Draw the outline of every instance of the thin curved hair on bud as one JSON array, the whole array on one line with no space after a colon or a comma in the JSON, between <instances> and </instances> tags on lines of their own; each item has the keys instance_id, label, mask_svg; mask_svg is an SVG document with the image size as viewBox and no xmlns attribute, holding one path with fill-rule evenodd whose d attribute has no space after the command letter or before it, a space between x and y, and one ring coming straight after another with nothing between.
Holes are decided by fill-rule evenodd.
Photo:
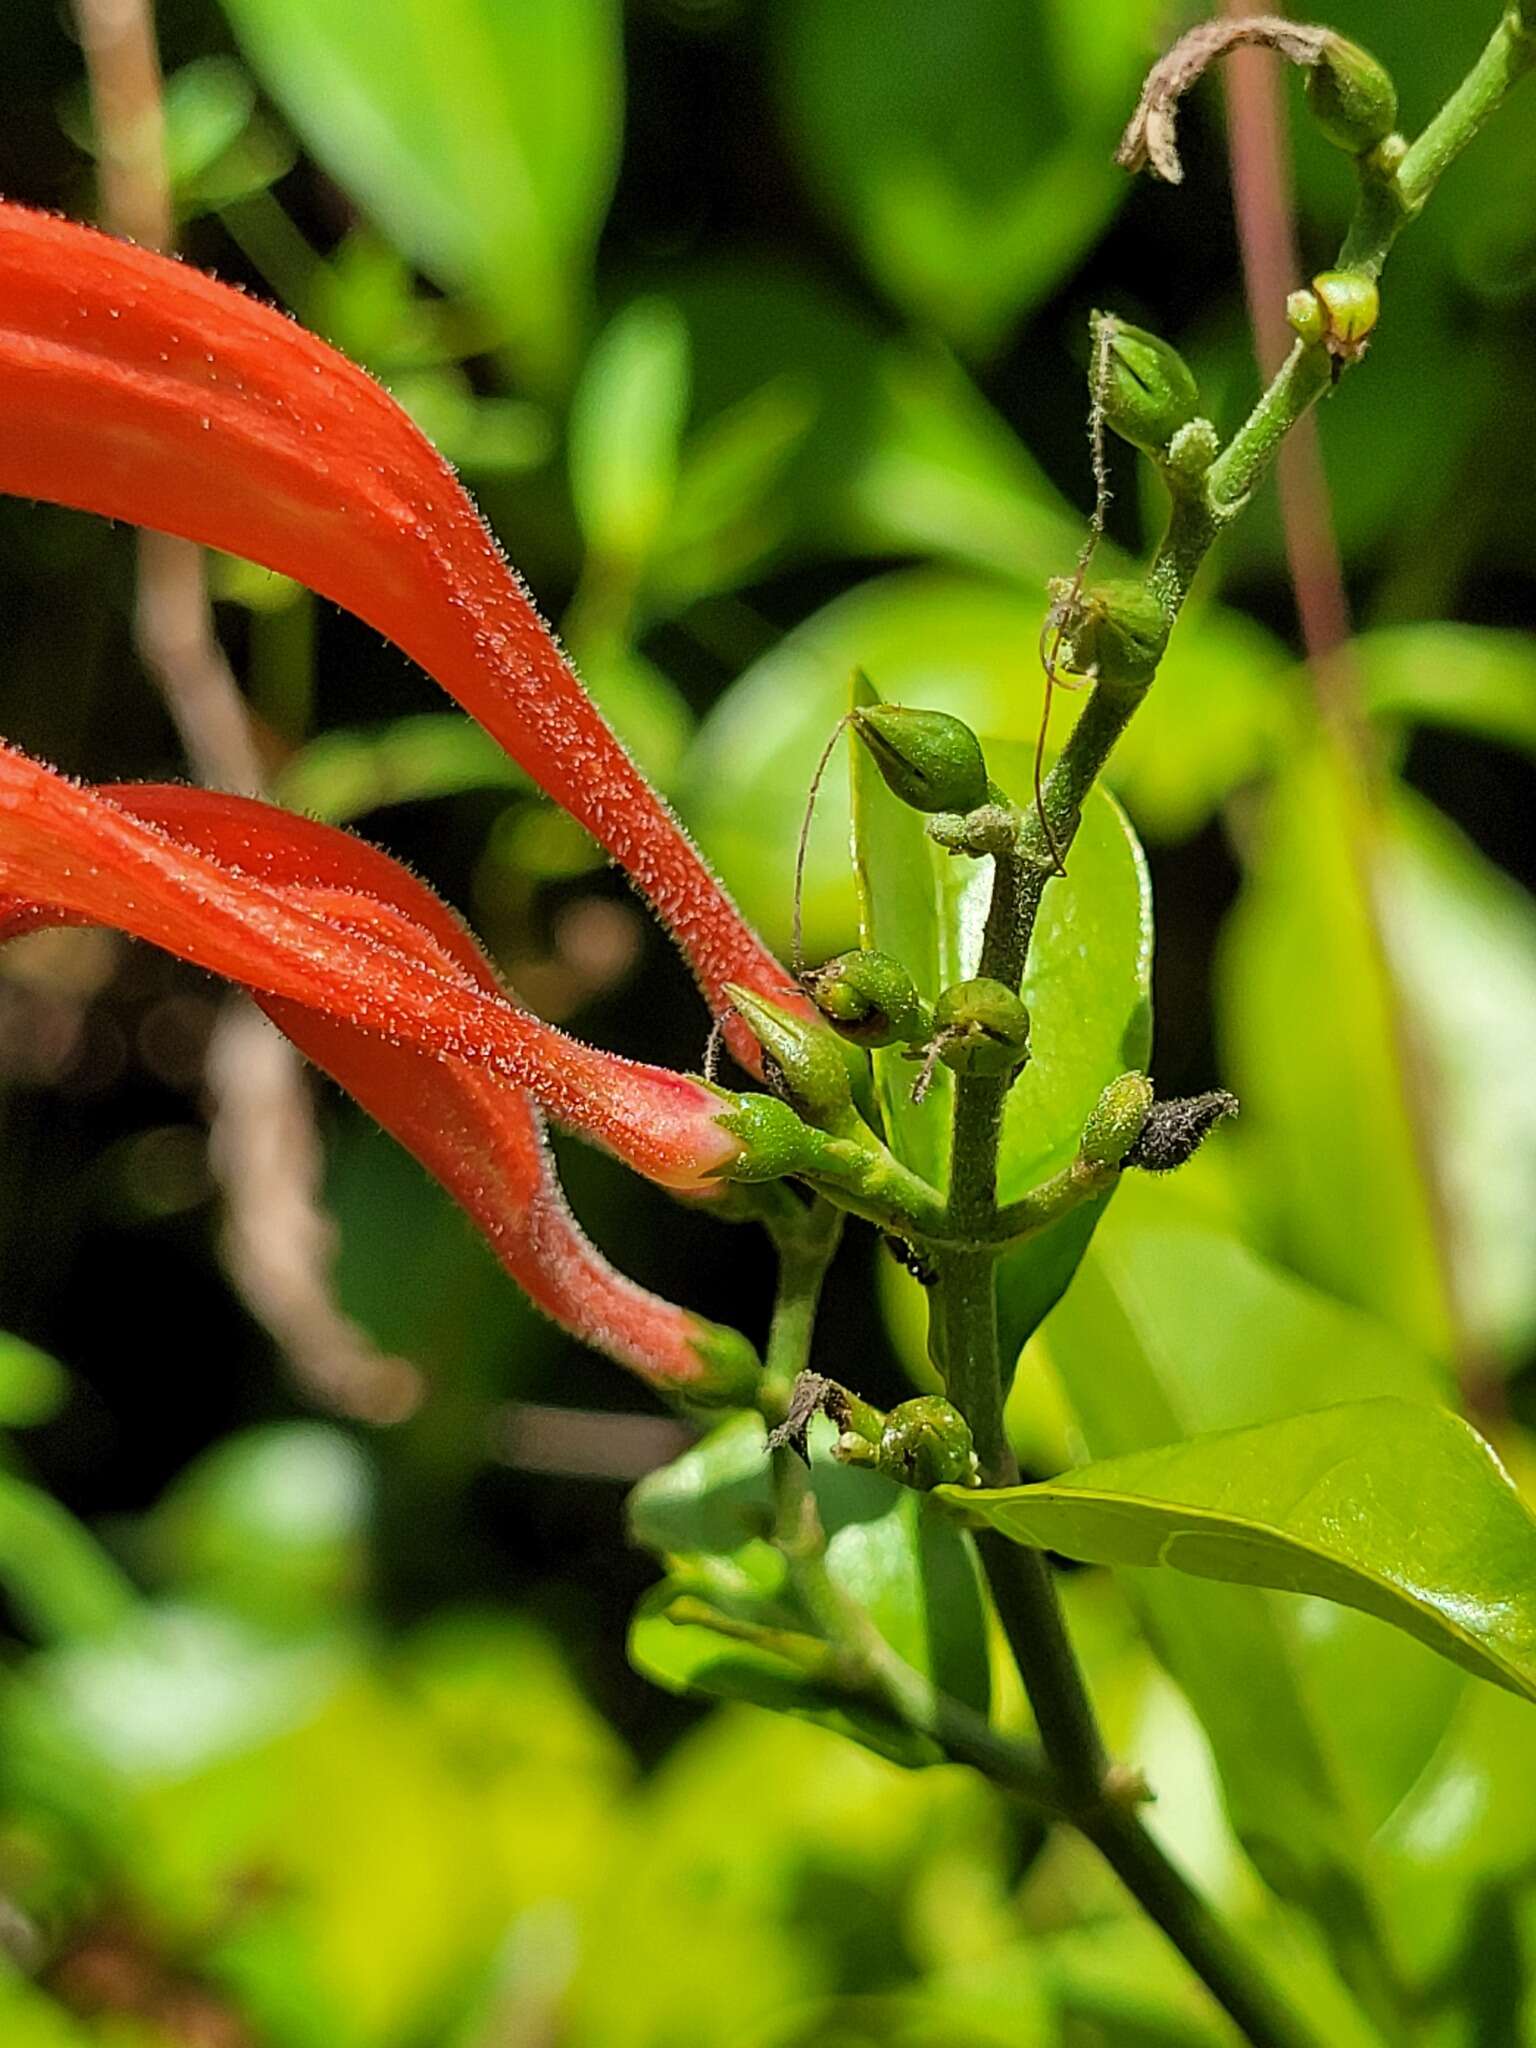
<instances>
[{"instance_id":1,"label":"thin curved hair on bud","mask_svg":"<svg viewBox=\"0 0 1536 2048\"><path fill-rule=\"evenodd\" d=\"M840 716L822 750L809 784L797 840L793 887L792 920L792 967L796 983L802 985L806 972L803 922L803 888L810 833L818 794L836 746L854 718L851 710Z\"/></svg>"},{"instance_id":2,"label":"thin curved hair on bud","mask_svg":"<svg viewBox=\"0 0 1536 2048\"><path fill-rule=\"evenodd\" d=\"M1111 495L1106 444L1106 396L1118 323L1112 314L1096 314L1092 326L1094 346L1090 362L1088 433L1095 494L1088 533L1066 592L1053 600L1042 624L1039 651L1044 680L1042 707L1033 760L1033 793L1036 813L1057 876L1066 874L1064 854L1056 838L1044 802L1044 761L1055 687L1075 688L1063 681L1058 668L1064 638L1079 606L1087 574L1105 532Z\"/></svg>"}]
</instances>

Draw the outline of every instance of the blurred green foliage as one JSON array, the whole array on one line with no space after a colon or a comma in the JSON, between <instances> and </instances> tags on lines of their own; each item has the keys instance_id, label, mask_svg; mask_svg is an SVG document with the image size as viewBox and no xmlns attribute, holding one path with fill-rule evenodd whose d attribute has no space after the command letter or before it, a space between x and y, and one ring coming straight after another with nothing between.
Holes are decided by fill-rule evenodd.
<instances>
[{"instance_id":1,"label":"blurred green foliage","mask_svg":"<svg viewBox=\"0 0 1536 2048\"><path fill-rule=\"evenodd\" d=\"M1051 1840L963 1771L909 1769L746 1697L829 1717L805 1676L660 1617L689 1590L793 1632L797 1620L719 1439L641 1488L633 1528L668 1574L625 1547L618 1484L664 1459L638 1395L531 1315L435 1190L344 1106L325 1105L343 1304L430 1383L420 1411L388 1432L317 1420L223 1280L196 1125L206 992L164 962L41 945L0 956L0 1321L0 1490L0 2039L13 2048L478 2048L559 2040L575 2048L1218 2047L1237 2038L1080 1845ZM1028 790L1045 577L1071 569L1087 506L1086 315L1104 304L1177 342L1225 432L1256 390L1212 96L1190 109L1186 187L1134 189L1108 161L1142 71L1188 10L1021 0L163 0L170 158L187 253L283 303L379 374L469 480L611 713L772 942L788 948L794 846L814 765L861 665L885 696L966 716L1016 796ZM1394 255L1370 358L1322 415L1323 445L1359 632L1344 658L1384 762L1382 803L1366 807L1317 724L1268 495L1223 543L1109 778L1150 852L1159 926L1154 1067L1166 1093L1230 1080L1246 1113L1174 1182L1131 1186L1004 1297L1020 1343L1083 1261L1023 1358L1008 1420L1035 1473L1381 1396L1449 1404L1459 1379L1518 1481L1536 1474L1536 927L1529 827L1536 725L1534 97L1510 105ZM1070 1614L1114 1741L1160 1790L1152 1824L1218 1903L1253 1931L1331 2042L1381 2046L1380 1998L1357 1964L1380 1937L1412 2040L1437 2048L1536 2041L1536 1789L1529 1710L1365 1614L1162 1570L1070 1576ZM696 1066L705 1030L671 961L638 947L629 903L503 760L370 639L277 578L216 564L220 618L292 805L378 833L468 908L527 992L606 1043ZM87 774L179 773L170 732L129 651L126 536L0 504L0 731ZM1147 1031L1147 903L1135 844L1104 800L1037 968L1036 1041L1068 1048L1020 1097L1032 1180ZM0 188L32 202L91 211L91 135L75 47L43 0L16 0L0 19ZM714 1314L760 1316L770 1283L760 1254L571 1152L575 1206L630 1271ZM979 1702L966 1570L879 1481L847 1473L846 1570L924 1624L902 1647ZM1416 128L1476 53L1495 1L1339 0L1329 18L1387 62ZM874 1399L926 1380L917 1282L853 1249L835 1274L823 1345ZM865 789L860 824L871 935L937 977L938 918L883 894L900 863L953 883ZM812 958L858 937L847 782L835 771L815 812L803 908ZM1348 168L1293 109L1299 233L1309 269L1331 258L1350 201ZM596 1417L602 1477L515 1450L548 1408ZM1123 568L1157 530L1156 490L1116 457L1109 554ZM634 1682L621 1658L629 1609L637 1664L669 1687L734 1697L704 1713Z\"/></svg>"}]
</instances>

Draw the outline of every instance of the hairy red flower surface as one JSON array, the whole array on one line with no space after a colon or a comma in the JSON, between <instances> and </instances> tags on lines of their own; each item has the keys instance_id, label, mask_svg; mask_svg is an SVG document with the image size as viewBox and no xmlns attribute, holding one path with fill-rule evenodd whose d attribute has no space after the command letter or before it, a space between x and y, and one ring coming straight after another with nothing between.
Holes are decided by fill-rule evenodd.
<instances>
[{"instance_id":1,"label":"hairy red flower surface","mask_svg":"<svg viewBox=\"0 0 1536 2048\"><path fill-rule=\"evenodd\" d=\"M155 527L247 558L291 576L360 616L420 662L632 875L684 951L737 1056L757 1071L760 1053L723 993L731 981L798 1005L795 986L744 920L592 702L452 471L386 391L363 371L280 313L175 261L66 221L0 202L0 489Z\"/></svg>"},{"instance_id":2,"label":"hairy red flower surface","mask_svg":"<svg viewBox=\"0 0 1536 2048\"><path fill-rule=\"evenodd\" d=\"M582 1047L509 1003L486 959L455 915L395 861L347 834L246 799L173 786L131 785L93 793L0 746L0 940L54 922L98 922L132 932L249 987L273 1021L422 1161L481 1227L509 1272L542 1309L586 1341L669 1389L717 1399L748 1384L753 1359L743 1340L627 1282L589 1244L565 1206L531 1095L548 1100L565 1121L669 1186L692 1187L737 1149L714 1122L720 1100L697 1082Z\"/></svg>"}]
</instances>

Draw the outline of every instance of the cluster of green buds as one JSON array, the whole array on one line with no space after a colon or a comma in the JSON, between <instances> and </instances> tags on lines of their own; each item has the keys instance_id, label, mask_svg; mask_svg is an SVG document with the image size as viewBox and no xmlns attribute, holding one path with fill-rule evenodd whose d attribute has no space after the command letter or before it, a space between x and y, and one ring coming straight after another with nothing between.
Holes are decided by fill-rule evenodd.
<instances>
[{"instance_id":1,"label":"cluster of green buds","mask_svg":"<svg viewBox=\"0 0 1536 2048\"><path fill-rule=\"evenodd\" d=\"M941 991L932 1005L920 995L907 968L889 956L869 949L842 953L802 977L802 985L835 1032L855 1045L875 1049L900 1045L929 1072L936 1061L961 1074L1006 1074L1020 1070L1029 1053L1029 1016L1024 1004L1008 986L987 978L970 978ZM931 818L930 834L950 851L980 854L1005 850L1018 836L1018 813L989 777L981 744L967 724L948 713L876 703L855 709L849 722L889 789L898 800Z\"/></svg>"}]
</instances>

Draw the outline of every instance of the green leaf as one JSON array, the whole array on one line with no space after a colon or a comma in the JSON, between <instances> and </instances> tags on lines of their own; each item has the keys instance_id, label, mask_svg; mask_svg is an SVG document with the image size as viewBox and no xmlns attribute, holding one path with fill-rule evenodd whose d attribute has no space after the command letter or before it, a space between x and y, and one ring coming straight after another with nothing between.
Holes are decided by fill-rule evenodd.
<instances>
[{"instance_id":1,"label":"green leaf","mask_svg":"<svg viewBox=\"0 0 1536 2048\"><path fill-rule=\"evenodd\" d=\"M1536 1080L1530 1053L1536 1042L1536 904L1528 892L1497 869L1431 806L1401 790L1386 819L1377 891L1387 948L1430 1080L1428 1094L1460 1312L1480 1353L1518 1365L1536 1337Z\"/></svg>"},{"instance_id":2,"label":"green leaf","mask_svg":"<svg viewBox=\"0 0 1536 2048\"><path fill-rule=\"evenodd\" d=\"M1101 789L1090 797L1062 879L1052 880L1044 893L1023 990L1032 1021L1032 1059L1009 1091L999 1166L999 1199L1014 1199L1072 1160L1087 1116L1107 1082L1146 1063L1150 1050L1151 901L1144 861L1122 812ZM861 897L861 943L902 961L930 1002L944 987L975 974L991 883L991 863L946 855L925 833L925 819L892 796L864 748L852 750L855 859ZM998 1264L1003 1353L1009 1364L1069 1281L1104 1203L1089 1204ZM876 1089L890 1144L905 1164L942 1187L946 1179L953 1101L953 1076L938 1066L921 1104L912 1100L916 1067L900 1048L874 1054ZM1032 767L1024 750L988 742L988 769L1016 797L1027 799Z\"/></svg>"},{"instance_id":3,"label":"green leaf","mask_svg":"<svg viewBox=\"0 0 1536 2048\"><path fill-rule=\"evenodd\" d=\"M672 507L648 581L654 608L675 612L701 596L735 587L786 542L790 523L781 487L817 416L818 398L802 376L785 371L707 420L689 439L682 456Z\"/></svg>"},{"instance_id":4,"label":"green leaf","mask_svg":"<svg viewBox=\"0 0 1536 2048\"><path fill-rule=\"evenodd\" d=\"M12 1333L0 1332L0 1428L25 1428L52 1419L64 1405L69 1393L68 1376L63 1366L49 1354Z\"/></svg>"},{"instance_id":5,"label":"green leaf","mask_svg":"<svg viewBox=\"0 0 1536 2048\"><path fill-rule=\"evenodd\" d=\"M7 1471L0 1470L0 1586L27 1629L45 1643L85 1643L111 1634L137 1606L136 1590L91 1533L48 1493Z\"/></svg>"},{"instance_id":6,"label":"green leaf","mask_svg":"<svg viewBox=\"0 0 1536 2048\"><path fill-rule=\"evenodd\" d=\"M1466 1684L1457 1668L1362 1613L1169 1573L1132 1573L1125 1584L1160 1657L1196 1709L1211 1742L1234 1828L1272 1886L1316 1910L1323 1932L1344 1951L1391 1902L1393 1874L1372 1842L1374 1833L1415 1786L1444 1736ZM1188 1177L1204 1169L1210 1147L1197 1165L1166 1184L1129 1176L1040 1345L1065 1390L1090 1457L1113 1458L1203 1433L1269 1422L1278 1414L1386 1396L1433 1404L1450 1393L1443 1371L1389 1327L1299 1282L1184 1205ZM1233 1143L1217 1139L1215 1165ZM1288 1788L1283 1802L1273 1798L1277 1778Z\"/></svg>"},{"instance_id":7,"label":"green leaf","mask_svg":"<svg viewBox=\"0 0 1536 2048\"><path fill-rule=\"evenodd\" d=\"M337 1428L316 1421L266 1425L220 1440L180 1475L149 1517L145 1533L154 1560L186 1595L282 1631L304 1629L354 1606L367 1579L367 1540L373 1507L373 1471L356 1442Z\"/></svg>"},{"instance_id":8,"label":"green leaf","mask_svg":"<svg viewBox=\"0 0 1536 2048\"><path fill-rule=\"evenodd\" d=\"M1536 651L1527 633L1479 626L1439 622L1376 630L1362 635L1351 644L1351 658L1358 663L1366 705L1373 717L1389 724L1444 726L1536 754Z\"/></svg>"},{"instance_id":9,"label":"green leaf","mask_svg":"<svg viewBox=\"0 0 1536 2048\"><path fill-rule=\"evenodd\" d=\"M810 553L935 556L1037 584L1072 561L1080 543L1080 521L1012 430L952 357L935 344L890 336L840 298L784 270L758 263L713 266L682 278L673 288L692 335L697 417L703 422L687 460L716 465L713 435L745 433L794 442L755 510L756 547L740 544L741 574L784 556ZM692 486L685 471L677 508L687 536Z\"/></svg>"},{"instance_id":10,"label":"green leaf","mask_svg":"<svg viewBox=\"0 0 1536 2048\"><path fill-rule=\"evenodd\" d=\"M1536 1701L1536 1519L1483 1439L1451 1414L1387 1397L1325 1409L1245 1430L1224 1432L1086 1467L1045 1484L985 1492L939 1491L1018 1542L1098 1563L1169 1567L1195 1576L1315 1595L1385 1619L1477 1675Z\"/></svg>"},{"instance_id":11,"label":"green leaf","mask_svg":"<svg viewBox=\"0 0 1536 2048\"><path fill-rule=\"evenodd\" d=\"M970 350L989 351L1016 317L1064 278L1095 238L1126 190L1111 164L1114 141L1149 50L1153 16L1142 0L1122 0L1095 13L1090 58L1079 15L1066 6L1022 9L1009 0L974 0L962 10L936 10L925 0L846 0L834 7L797 0L777 11L784 94L807 171L829 209L842 219L874 277L902 308Z\"/></svg>"},{"instance_id":12,"label":"green leaf","mask_svg":"<svg viewBox=\"0 0 1536 2048\"><path fill-rule=\"evenodd\" d=\"M1253 1193L1275 1251L1308 1278L1397 1325L1414 1343L1447 1358L1453 1342L1434 1216L1410 1116L1411 1077L1405 1064L1397 994L1386 971L1368 876L1385 846L1372 806L1333 746L1318 739L1298 749L1271 792L1262 838L1240 900L1224 934L1218 962L1219 1019L1231 1082L1244 1107L1241 1131L1253 1169Z\"/></svg>"},{"instance_id":13,"label":"green leaf","mask_svg":"<svg viewBox=\"0 0 1536 2048\"><path fill-rule=\"evenodd\" d=\"M676 485L680 442L689 404L689 348L686 328L674 305L660 297L635 300L609 323L589 354L573 400L569 426L569 457L573 502L588 552L601 562L637 569L646 559L666 519Z\"/></svg>"},{"instance_id":14,"label":"green leaf","mask_svg":"<svg viewBox=\"0 0 1536 2048\"><path fill-rule=\"evenodd\" d=\"M334 729L309 742L286 762L273 790L282 804L330 823L343 824L381 807L484 788L529 789L529 780L485 730L455 713L425 713L366 727Z\"/></svg>"},{"instance_id":15,"label":"green leaf","mask_svg":"<svg viewBox=\"0 0 1536 2048\"><path fill-rule=\"evenodd\" d=\"M837 1685L819 1631L794 1594L781 1553L769 1541L774 1515L773 1487L760 1417L740 1414L634 1490L630 1504L631 1535L668 1562L670 1577L644 1600L631 1630L630 1651L638 1668L668 1688L748 1700L837 1728L902 1763L933 1762L937 1751ZM923 1496L878 1477L816 1458L813 1481L827 1541L827 1569L835 1585L866 1612L893 1649L945 1691L985 1711L989 1695L986 1631L971 1546ZM732 1635L702 1623L700 1602L741 1632ZM679 1598L689 1602L681 1622L667 1618Z\"/></svg>"},{"instance_id":16,"label":"green leaf","mask_svg":"<svg viewBox=\"0 0 1536 2048\"><path fill-rule=\"evenodd\" d=\"M495 312L528 377L541 387L560 383L569 371L581 320L593 247L610 192L618 154L621 98L621 20L616 0L523 0L513 9L495 0L400 0L381 10L368 0L224 0L227 14L253 69L317 157L419 268L448 290L469 292Z\"/></svg>"}]
</instances>

